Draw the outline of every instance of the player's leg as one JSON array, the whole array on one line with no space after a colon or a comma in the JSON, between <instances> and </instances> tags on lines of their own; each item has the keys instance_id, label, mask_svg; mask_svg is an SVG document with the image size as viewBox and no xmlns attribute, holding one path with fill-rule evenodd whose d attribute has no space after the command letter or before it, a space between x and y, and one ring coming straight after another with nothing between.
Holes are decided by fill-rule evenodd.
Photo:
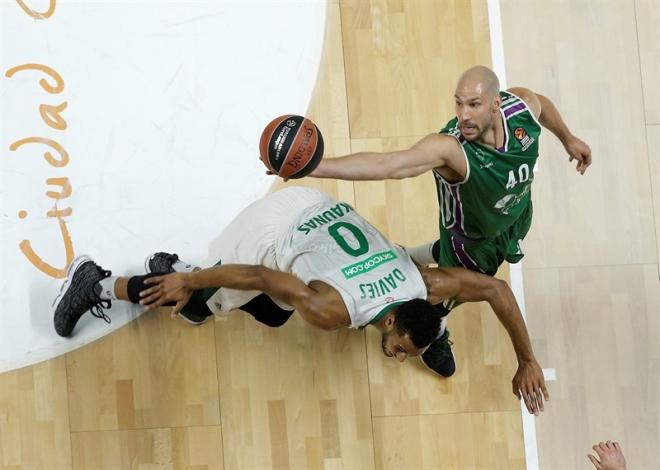
<instances>
[{"instance_id":1,"label":"player's leg","mask_svg":"<svg viewBox=\"0 0 660 470\"><path fill-rule=\"evenodd\" d=\"M191 263L179 259L178 254L163 252L157 252L149 255L145 261L145 269L147 273L161 273L184 272L190 272L203 269ZM178 313L178 316L190 324L197 326L208 320L213 314L206 303L211 294L206 295L206 289L195 292L182 311Z\"/></svg>"},{"instance_id":2,"label":"player's leg","mask_svg":"<svg viewBox=\"0 0 660 470\"><path fill-rule=\"evenodd\" d=\"M69 268L66 279L61 288L60 293L53 303L55 331L61 336L66 337L70 336L79 320L85 313L89 312L94 316L110 323L110 317L105 313L105 309L111 308L112 301L117 300L128 301L139 305L140 297L139 293L146 288L144 282L147 278L167 273L161 272L129 277L118 277L112 276L110 271L104 269L87 256L82 256L75 259ZM201 291L195 291L187 307L199 311L199 315L206 317L211 314L202 297Z\"/></svg>"},{"instance_id":3,"label":"player's leg","mask_svg":"<svg viewBox=\"0 0 660 470\"><path fill-rule=\"evenodd\" d=\"M441 232L441 238L431 246L428 250L438 250L434 254L439 266L450 267L463 267L468 269L493 275L503 260L503 255L501 251L496 249L496 245L487 241L470 244L452 237L451 233L443 228ZM456 361L452 349L453 344L449 338L449 330L442 327L440 337L428 347L421 357L424 364L434 372L444 377L450 377L456 370ZM452 300L448 300L437 306L443 316L447 315L461 303Z\"/></svg>"},{"instance_id":4,"label":"player's leg","mask_svg":"<svg viewBox=\"0 0 660 470\"><path fill-rule=\"evenodd\" d=\"M260 265L279 271L290 272L293 251L304 248L287 246L288 236L291 230L295 230L294 222L299 219L300 214L317 204L326 203L331 198L319 191L301 187L290 187L268 195L246 207L223 231L221 235L211 244L209 251L214 259L221 260L222 264L237 264ZM241 308L262 293L257 291L248 291L224 288L218 288L211 291L205 290L205 295L211 294L206 302L211 310L219 316L234 309ZM275 300L275 304L279 309L291 311L291 307Z\"/></svg>"},{"instance_id":5,"label":"player's leg","mask_svg":"<svg viewBox=\"0 0 660 470\"><path fill-rule=\"evenodd\" d=\"M288 310L281 307L274 302L271 298L264 294L260 294L252 299L246 304L240 307L240 309L250 314L259 322L271 327L279 327L285 324L293 313L293 310Z\"/></svg>"},{"instance_id":6,"label":"player's leg","mask_svg":"<svg viewBox=\"0 0 660 470\"><path fill-rule=\"evenodd\" d=\"M440 240L438 240L411 247L404 247L405 250L416 263L421 266L426 266L439 263L439 256Z\"/></svg>"}]
</instances>

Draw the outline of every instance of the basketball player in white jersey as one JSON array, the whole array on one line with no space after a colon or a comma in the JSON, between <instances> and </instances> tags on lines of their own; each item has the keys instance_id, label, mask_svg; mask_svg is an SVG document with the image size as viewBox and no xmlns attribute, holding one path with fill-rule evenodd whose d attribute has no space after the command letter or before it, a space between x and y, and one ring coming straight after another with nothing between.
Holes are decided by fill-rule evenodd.
<instances>
[{"instance_id":1,"label":"basketball player in white jersey","mask_svg":"<svg viewBox=\"0 0 660 470\"><path fill-rule=\"evenodd\" d=\"M536 414L543 409L542 395L548 398L541 369L534 357L526 329L514 297L505 282L461 268L419 269L402 248L392 244L350 206L313 189L294 187L273 193L251 204L236 217L220 237L216 266L202 270L166 253L156 253L147 259L147 276L114 277L87 257L75 259L55 304L54 322L56 331L62 336L69 336L81 316L87 311L100 318L110 321L102 308L110 308L112 300L126 300L152 308L173 304L173 315L178 314L191 323L200 324L214 314L223 315L238 307L269 326L282 326L295 310L308 322L322 329L375 327L382 333L382 348L385 355L403 361L409 356L420 356L445 326L433 305L448 299L489 302L509 333L519 360L519 368L513 380L514 394L525 399L529 411Z\"/></svg>"}]
</instances>

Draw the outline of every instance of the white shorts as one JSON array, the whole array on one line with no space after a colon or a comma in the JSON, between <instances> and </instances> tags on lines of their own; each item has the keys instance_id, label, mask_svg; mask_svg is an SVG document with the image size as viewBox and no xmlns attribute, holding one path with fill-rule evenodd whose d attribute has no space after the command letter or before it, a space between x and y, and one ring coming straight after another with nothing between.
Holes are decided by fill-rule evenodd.
<instances>
[{"instance_id":1,"label":"white shorts","mask_svg":"<svg viewBox=\"0 0 660 470\"><path fill-rule=\"evenodd\" d=\"M220 260L222 264L239 264L262 265L275 270L287 271L286 267L281 265L281 242L292 227L301 212L310 206L327 200L328 196L315 189L300 187L289 187L270 194L247 206L224 230L218 239L216 239L211 248L211 254L213 258ZM207 300L207 305L215 314L222 315L245 304L263 292L220 288ZM277 305L286 310L294 310L292 307L273 299Z\"/></svg>"}]
</instances>

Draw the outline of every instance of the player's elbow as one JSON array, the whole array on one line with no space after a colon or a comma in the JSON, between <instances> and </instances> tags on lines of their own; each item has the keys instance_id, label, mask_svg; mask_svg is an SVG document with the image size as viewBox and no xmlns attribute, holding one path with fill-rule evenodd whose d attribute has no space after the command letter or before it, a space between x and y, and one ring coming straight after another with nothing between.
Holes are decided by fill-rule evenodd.
<instances>
[{"instance_id":1,"label":"player's elbow","mask_svg":"<svg viewBox=\"0 0 660 470\"><path fill-rule=\"evenodd\" d=\"M486 290L486 295L488 302L492 305L497 305L501 304L505 302L509 299L510 289L509 285L504 281L493 277L490 286Z\"/></svg>"}]
</instances>

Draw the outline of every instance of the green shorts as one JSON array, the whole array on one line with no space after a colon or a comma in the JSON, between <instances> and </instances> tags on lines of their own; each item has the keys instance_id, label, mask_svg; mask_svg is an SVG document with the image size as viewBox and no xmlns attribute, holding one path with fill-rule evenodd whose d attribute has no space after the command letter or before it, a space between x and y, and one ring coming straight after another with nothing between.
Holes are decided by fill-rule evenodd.
<instances>
[{"instance_id":1,"label":"green shorts","mask_svg":"<svg viewBox=\"0 0 660 470\"><path fill-rule=\"evenodd\" d=\"M446 267L464 267L471 270L494 276L499 267L505 260L511 263L516 263L522 259L524 255L520 246L520 242L526 235L531 225L533 209L531 203L515 223L498 236L477 241L465 240L460 240L441 225L440 232L438 265Z\"/></svg>"}]
</instances>

